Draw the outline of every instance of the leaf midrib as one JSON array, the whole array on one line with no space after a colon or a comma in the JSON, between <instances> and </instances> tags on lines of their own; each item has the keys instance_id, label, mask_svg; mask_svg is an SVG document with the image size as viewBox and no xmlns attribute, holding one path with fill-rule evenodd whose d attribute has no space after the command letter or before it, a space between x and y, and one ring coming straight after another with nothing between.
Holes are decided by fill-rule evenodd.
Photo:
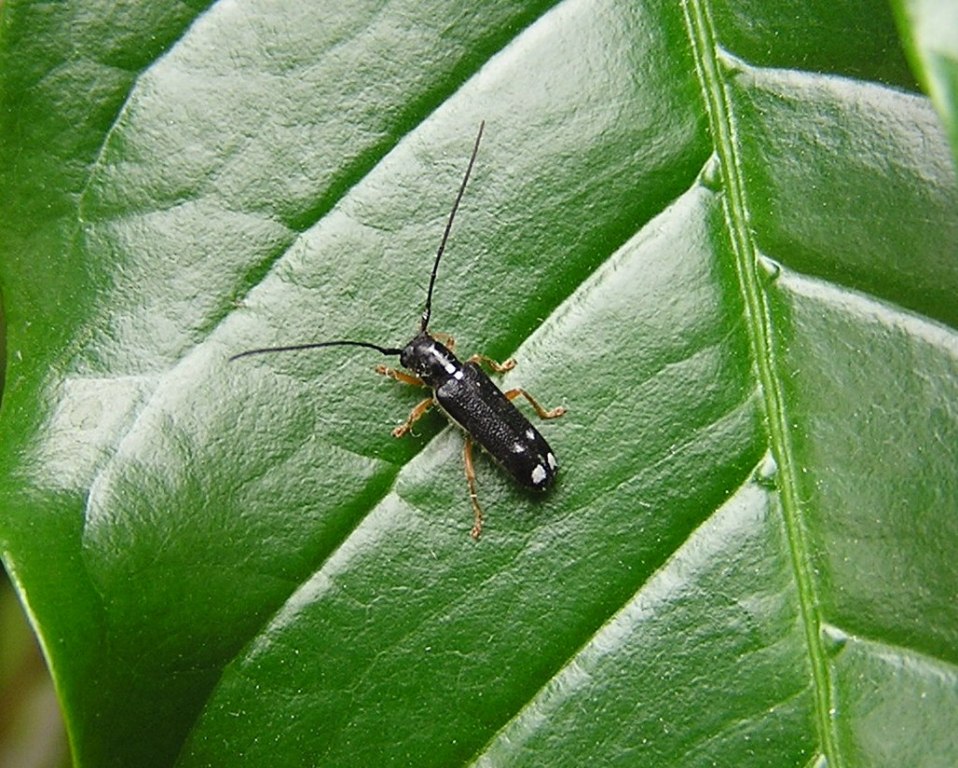
<instances>
[{"instance_id":1,"label":"leaf midrib","mask_svg":"<svg viewBox=\"0 0 958 768\"><path fill-rule=\"evenodd\" d=\"M767 420L770 448L778 468L777 479L787 540L811 671L816 720L823 753L829 764L841 768L843 762L834 720L829 714L833 707L826 652L820 635L821 617L817 609L819 602L812 574L810 551L802 523L798 489L799 483L786 411L784 390L774 349L771 319L760 279L757 250L749 234L747 196L734 134L733 118L729 107L713 25L706 0L687 0L683 5L688 32L717 156L725 183L724 210L744 303L746 327L761 391L761 399Z\"/></svg>"}]
</instances>

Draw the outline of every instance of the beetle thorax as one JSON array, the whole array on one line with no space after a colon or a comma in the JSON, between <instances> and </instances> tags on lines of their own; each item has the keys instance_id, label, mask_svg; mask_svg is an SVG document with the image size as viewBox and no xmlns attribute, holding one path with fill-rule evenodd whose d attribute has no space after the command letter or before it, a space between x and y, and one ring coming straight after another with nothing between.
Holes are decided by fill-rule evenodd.
<instances>
[{"instance_id":1,"label":"beetle thorax","mask_svg":"<svg viewBox=\"0 0 958 768\"><path fill-rule=\"evenodd\" d=\"M428 386L435 387L461 369L461 364L452 352L446 347L428 334L424 332L418 335L406 345L400 354L400 364L414 373Z\"/></svg>"}]
</instances>

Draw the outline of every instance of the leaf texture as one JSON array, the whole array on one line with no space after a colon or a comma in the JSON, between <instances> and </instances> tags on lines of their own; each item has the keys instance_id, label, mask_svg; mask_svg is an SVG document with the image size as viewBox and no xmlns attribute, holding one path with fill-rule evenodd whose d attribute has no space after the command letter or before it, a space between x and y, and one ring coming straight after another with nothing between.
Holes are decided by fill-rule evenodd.
<instances>
[{"instance_id":1,"label":"leaf texture","mask_svg":"<svg viewBox=\"0 0 958 768\"><path fill-rule=\"evenodd\" d=\"M856 2L790 4L708 1L565 3L352 3L338 11L288 3L194 6L5 5L2 76L3 288L8 366L0 420L0 546L52 666L78 766L361 765L952 765L958 757L958 570L954 553L958 496L958 186L945 127L908 68L891 13ZM458 432L433 413L402 441L388 435L421 396L373 374L374 352L346 348L226 361L248 347L344 338L401 346L415 332L433 254L481 119L487 131L438 279L432 326L456 336L459 351L520 361L502 380L570 412L541 428L562 462L558 486L543 500L525 496L484 456L477 463L487 531L474 545Z\"/></svg>"}]
</instances>

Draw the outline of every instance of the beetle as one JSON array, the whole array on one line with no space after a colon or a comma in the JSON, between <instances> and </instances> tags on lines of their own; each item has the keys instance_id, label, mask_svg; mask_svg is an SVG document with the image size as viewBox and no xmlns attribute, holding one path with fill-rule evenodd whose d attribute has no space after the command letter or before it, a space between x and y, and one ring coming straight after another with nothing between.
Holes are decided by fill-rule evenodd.
<instances>
[{"instance_id":1,"label":"beetle","mask_svg":"<svg viewBox=\"0 0 958 768\"><path fill-rule=\"evenodd\" d=\"M547 410L524 389L516 388L503 392L482 368L482 364L499 373L515 368L516 360L510 359L501 364L483 355L474 355L462 363L455 355L453 337L429 331L433 294L440 262L477 156L484 129L484 120L479 127L470 159L451 210L433 263L426 299L418 333L403 347L385 347L365 341L337 340L252 349L233 355L229 361L260 354L314 349L337 346L353 346L373 349L386 356L398 356L400 365L409 372L379 365L375 371L400 382L431 389L431 395L416 405L405 422L393 430L394 437L403 437L434 404L464 432L464 465L474 519L470 534L476 541L482 532L484 515L478 499L472 449L476 442L519 484L535 491L545 491L553 485L559 467L555 454L539 432L511 401L521 396L527 400L541 419L561 417L567 410L562 406Z\"/></svg>"}]
</instances>

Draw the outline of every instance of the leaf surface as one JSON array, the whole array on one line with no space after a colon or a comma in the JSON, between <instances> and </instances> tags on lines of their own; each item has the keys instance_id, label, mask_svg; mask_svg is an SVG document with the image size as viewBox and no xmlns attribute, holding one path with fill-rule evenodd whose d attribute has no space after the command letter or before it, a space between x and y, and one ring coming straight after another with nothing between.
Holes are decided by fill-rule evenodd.
<instances>
[{"instance_id":1,"label":"leaf surface","mask_svg":"<svg viewBox=\"0 0 958 768\"><path fill-rule=\"evenodd\" d=\"M771 4L687 2L516 4L358 3L334 12L288 3L157 8L7 4L4 17L0 175L8 205L2 224L7 383L0 415L0 540L3 556L41 638L61 697L78 765L790 765L952 765L958 757L956 502L958 498L958 188L945 128L909 71L891 14L855 3ZM388 435L422 395L373 374L374 351L348 348L226 361L247 348L342 338L400 346L415 333L433 255L481 119L487 131L438 279L432 329L455 335L459 351L520 361L502 380L570 412L541 428L561 461L559 484L545 499L528 498L484 455L476 462L487 530L474 545L458 432L432 413L403 441Z\"/></svg>"}]
</instances>

